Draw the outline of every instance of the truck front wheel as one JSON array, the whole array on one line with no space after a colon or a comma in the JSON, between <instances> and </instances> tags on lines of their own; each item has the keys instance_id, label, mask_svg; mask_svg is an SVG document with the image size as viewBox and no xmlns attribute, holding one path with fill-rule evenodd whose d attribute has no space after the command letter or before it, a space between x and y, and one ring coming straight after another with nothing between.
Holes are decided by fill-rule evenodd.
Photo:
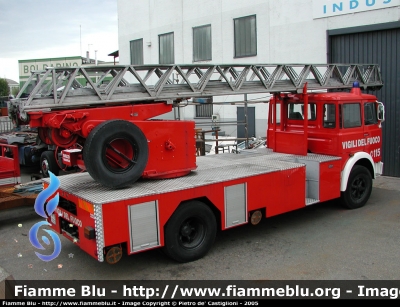
<instances>
[{"instance_id":1,"label":"truck front wheel","mask_svg":"<svg viewBox=\"0 0 400 307\"><path fill-rule=\"evenodd\" d=\"M215 217L211 209L203 203L198 201L191 201L180 206L167 223L165 229L165 238L164 251L167 256L179 262L190 262L201 258L206 255L214 242L217 230L217 225Z\"/></svg>"},{"instance_id":2,"label":"truck front wheel","mask_svg":"<svg viewBox=\"0 0 400 307\"><path fill-rule=\"evenodd\" d=\"M49 171L53 173L56 176L60 175L59 174L59 168L57 163L55 159L54 152L52 151L45 151L41 153L40 162L40 167L43 177L49 177Z\"/></svg>"},{"instance_id":3,"label":"truck front wheel","mask_svg":"<svg viewBox=\"0 0 400 307\"><path fill-rule=\"evenodd\" d=\"M349 177L347 185L346 191L341 193L341 202L343 206L349 209L354 209L359 208L365 205L369 198L372 190L372 178L371 174L368 169L363 166L359 165L355 165L352 170Z\"/></svg>"}]
</instances>

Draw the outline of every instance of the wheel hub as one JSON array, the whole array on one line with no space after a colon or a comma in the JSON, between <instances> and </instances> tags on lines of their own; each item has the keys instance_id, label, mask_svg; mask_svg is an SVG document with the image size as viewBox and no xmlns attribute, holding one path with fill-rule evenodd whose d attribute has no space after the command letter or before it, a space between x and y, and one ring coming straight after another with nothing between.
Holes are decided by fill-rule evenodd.
<instances>
[{"instance_id":1,"label":"wheel hub","mask_svg":"<svg viewBox=\"0 0 400 307\"><path fill-rule=\"evenodd\" d=\"M185 248L189 249L196 248L203 241L205 234L205 230L204 225L202 221L196 218L190 218L189 220L185 221L182 225L180 229L179 235L180 239L180 244Z\"/></svg>"},{"instance_id":2,"label":"wheel hub","mask_svg":"<svg viewBox=\"0 0 400 307\"><path fill-rule=\"evenodd\" d=\"M105 153L107 165L115 171L123 171L130 168L136 163L135 158L135 148L133 144L130 144L128 140L124 139L115 139L110 142L106 144L106 153Z\"/></svg>"},{"instance_id":3,"label":"wheel hub","mask_svg":"<svg viewBox=\"0 0 400 307\"><path fill-rule=\"evenodd\" d=\"M366 186L364 181L360 178L358 178L358 179L354 181L353 188L353 193L354 198L359 199L361 198L366 190Z\"/></svg>"},{"instance_id":4,"label":"wheel hub","mask_svg":"<svg viewBox=\"0 0 400 307\"><path fill-rule=\"evenodd\" d=\"M186 224L182 227L181 232L182 236L190 238L191 234L194 232L194 228L192 227L187 223L188 224Z\"/></svg>"},{"instance_id":5,"label":"wheel hub","mask_svg":"<svg viewBox=\"0 0 400 307\"><path fill-rule=\"evenodd\" d=\"M48 173L49 169L48 161L47 160L43 160L42 163L42 171L46 173Z\"/></svg>"}]
</instances>

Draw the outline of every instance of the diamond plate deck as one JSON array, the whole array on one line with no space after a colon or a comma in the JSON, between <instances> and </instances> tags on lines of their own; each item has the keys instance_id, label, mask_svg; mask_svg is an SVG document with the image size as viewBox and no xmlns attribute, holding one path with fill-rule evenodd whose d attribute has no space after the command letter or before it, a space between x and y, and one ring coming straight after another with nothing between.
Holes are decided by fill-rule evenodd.
<instances>
[{"instance_id":1,"label":"diamond plate deck","mask_svg":"<svg viewBox=\"0 0 400 307\"><path fill-rule=\"evenodd\" d=\"M264 148L259 148L246 155L229 153L212 155L197 157L197 169L186 176L172 179L152 180L146 180L142 179L136 182L130 187L122 189L112 189L104 186L97 182L87 173L74 174L61 176L59 177L61 190L75 195L93 204L103 204L139 197L154 195L186 189L194 188L211 184L279 171L303 167L304 163L295 162L301 159L306 159L320 162L341 159L338 157L310 154L307 156L300 156L288 154L275 153L268 149ZM44 180L49 182L48 178Z\"/></svg>"}]
</instances>

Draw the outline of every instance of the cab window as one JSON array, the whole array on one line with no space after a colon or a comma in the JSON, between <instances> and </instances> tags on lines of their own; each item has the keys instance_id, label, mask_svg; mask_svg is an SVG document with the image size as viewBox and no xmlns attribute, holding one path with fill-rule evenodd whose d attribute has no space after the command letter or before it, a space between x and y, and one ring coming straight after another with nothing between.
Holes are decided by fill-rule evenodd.
<instances>
[{"instance_id":1,"label":"cab window","mask_svg":"<svg viewBox=\"0 0 400 307\"><path fill-rule=\"evenodd\" d=\"M364 124L367 125L377 124L378 121L376 112L376 108L375 103L365 103L364 106Z\"/></svg>"},{"instance_id":2,"label":"cab window","mask_svg":"<svg viewBox=\"0 0 400 307\"><path fill-rule=\"evenodd\" d=\"M275 116L271 116L270 118L271 122L271 124L273 124L275 119L276 119L276 124L280 124L281 120L281 105L280 103L276 103L275 106L276 110L275 111Z\"/></svg>"},{"instance_id":3,"label":"cab window","mask_svg":"<svg viewBox=\"0 0 400 307\"><path fill-rule=\"evenodd\" d=\"M288 119L295 120L303 120L304 118L304 106L303 104L295 103L289 103L288 106ZM316 106L314 103L310 103L309 105L308 103L308 120L315 120L316 118Z\"/></svg>"},{"instance_id":4,"label":"cab window","mask_svg":"<svg viewBox=\"0 0 400 307\"><path fill-rule=\"evenodd\" d=\"M336 105L334 104L324 104L323 107L323 127L326 128L335 128L336 126Z\"/></svg>"},{"instance_id":5,"label":"cab window","mask_svg":"<svg viewBox=\"0 0 400 307\"><path fill-rule=\"evenodd\" d=\"M361 108L359 103L350 103L346 104L343 104L343 128L347 128L360 127L361 125Z\"/></svg>"}]
</instances>

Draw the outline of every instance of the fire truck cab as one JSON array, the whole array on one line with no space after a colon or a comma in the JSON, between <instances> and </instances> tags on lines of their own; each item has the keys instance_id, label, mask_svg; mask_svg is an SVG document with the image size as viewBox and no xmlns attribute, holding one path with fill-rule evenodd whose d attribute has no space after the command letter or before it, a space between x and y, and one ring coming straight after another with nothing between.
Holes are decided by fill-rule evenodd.
<instances>
[{"instance_id":1,"label":"fire truck cab","mask_svg":"<svg viewBox=\"0 0 400 307\"><path fill-rule=\"evenodd\" d=\"M307 93L306 88L303 94L275 94L271 100L269 107L269 116L267 136L267 146L274 151L305 156L308 153L336 156L341 158L340 167L341 167L340 190L343 204L351 209L363 206L368 199L372 188L372 180L382 173L383 164L381 160L382 134L381 124L384 120L384 105L376 100L376 96L362 93L357 82L354 82L353 87L350 92L327 92Z\"/></svg>"}]
</instances>

